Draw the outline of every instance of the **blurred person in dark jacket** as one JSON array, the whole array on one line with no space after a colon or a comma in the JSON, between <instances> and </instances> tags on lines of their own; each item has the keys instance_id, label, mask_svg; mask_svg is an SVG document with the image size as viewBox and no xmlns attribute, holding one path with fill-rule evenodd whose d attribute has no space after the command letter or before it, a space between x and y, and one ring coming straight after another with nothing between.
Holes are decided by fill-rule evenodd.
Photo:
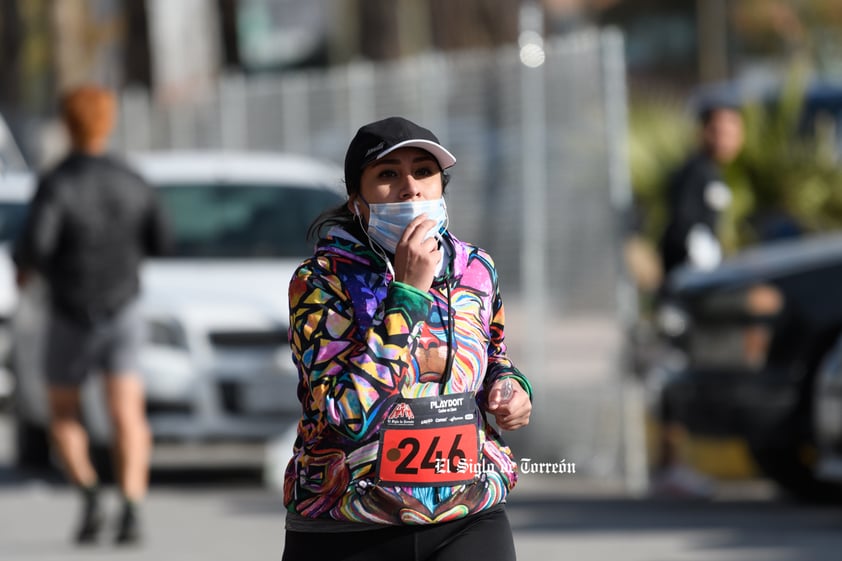
<instances>
[{"instance_id":1,"label":"blurred person in dark jacket","mask_svg":"<svg viewBox=\"0 0 842 561\"><path fill-rule=\"evenodd\" d=\"M144 335L139 310L139 267L145 256L161 254L167 246L168 235L164 217L152 188L119 160L105 153L116 115L116 99L111 91L95 86L83 86L69 92L61 101L61 115L72 142L72 152L41 177L26 223L13 251L19 284L22 288L36 272L47 281L50 308L45 361L52 441L70 480L80 489L83 499L82 516L74 539L80 544L95 541L105 521L99 498L99 478L88 452L88 436L80 417L80 386L93 371L104 374L107 406L114 428L113 453L116 477L124 499L116 536L117 543L132 543L140 540L139 504L147 492L151 437L145 414L145 397L136 359Z\"/></svg>"},{"instance_id":2,"label":"blurred person in dark jacket","mask_svg":"<svg viewBox=\"0 0 842 561\"><path fill-rule=\"evenodd\" d=\"M730 204L732 197L730 189L723 180L722 167L735 159L741 150L744 142L744 128L742 116L737 106L722 101L713 101L706 104L699 112L700 136L700 146L670 177L667 188L668 206L668 223L660 244L664 276L680 265L687 264L700 268L711 268L719 264L722 254L721 246L717 237L717 225L720 215Z\"/></svg>"},{"instance_id":3,"label":"blurred person in dark jacket","mask_svg":"<svg viewBox=\"0 0 842 561\"><path fill-rule=\"evenodd\" d=\"M660 245L663 270L662 282L666 281L673 270L684 265L702 269L714 269L722 260L722 247L717 235L719 217L730 204L733 195L723 179L722 168L738 156L744 144L744 122L738 106L729 99L707 99L698 112L700 135L699 148L670 176L667 187L669 220ZM653 494L664 496L702 498L710 496L713 491L711 482L682 460L679 446L686 432L671 412L668 387L666 393L660 397L659 412L661 425L656 472L653 484Z\"/></svg>"}]
</instances>

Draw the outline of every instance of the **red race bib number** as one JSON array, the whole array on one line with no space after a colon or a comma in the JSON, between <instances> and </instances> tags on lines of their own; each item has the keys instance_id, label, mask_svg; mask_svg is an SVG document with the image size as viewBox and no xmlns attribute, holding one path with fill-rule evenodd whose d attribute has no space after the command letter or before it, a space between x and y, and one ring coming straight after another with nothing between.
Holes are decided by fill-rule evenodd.
<instances>
[{"instance_id":1,"label":"red race bib number","mask_svg":"<svg viewBox=\"0 0 842 561\"><path fill-rule=\"evenodd\" d=\"M472 481L476 475L470 466L478 465L479 457L477 422L477 412L473 394L465 393L425 398L401 399L393 406L381 432L378 468L378 476L381 483L394 485L435 486L458 484Z\"/></svg>"}]
</instances>

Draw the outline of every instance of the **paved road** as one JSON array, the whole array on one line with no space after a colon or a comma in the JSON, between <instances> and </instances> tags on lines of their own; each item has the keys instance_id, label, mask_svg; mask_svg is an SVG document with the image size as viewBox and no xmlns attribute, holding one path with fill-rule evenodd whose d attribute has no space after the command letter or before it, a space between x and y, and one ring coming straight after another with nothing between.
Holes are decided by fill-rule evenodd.
<instances>
[{"instance_id":1,"label":"paved road","mask_svg":"<svg viewBox=\"0 0 842 561\"><path fill-rule=\"evenodd\" d=\"M770 485L761 481L749 481L726 485L722 483L716 498L709 502L658 501L633 499L618 493L593 493L600 486L586 485L578 491L559 489L555 496L541 497L525 493L511 501L510 515L514 523L520 560L553 559L647 561L834 561L839 559L842 545L842 507L824 507L795 504L781 500Z\"/></svg>"},{"instance_id":2,"label":"paved road","mask_svg":"<svg viewBox=\"0 0 842 561\"><path fill-rule=\"evenodd\" d=\"M718 485L718 495L710 502L673 502L638 499L628 496L618 482L577 475L547 475L525 474L510 502L509 510L520 561L571 559L579 561L837 561L842 550L842 507L822 507L796 504L780 499L772 486L760 480ZM158 473L144 509L148 540L138 549L116 549L106 540L94 547L78 549L68 544L69 528L78 507L74 493L59 478L17 473L9 466L8 425L0 415L0 561L175 560L227 561L281 559L284 516L277 493L261 486L260 478L252 473L219 472L212 476ZM118 504L112 493L106 502L113 512Z\"/></svg>"},{"instance_id":3,"label":"paved road","mask_svg":"<svg viewBox=\"0 0 842 561\"><path fill-rule=\"evenodd\" d=\"M509 509L521 561L556 559L650 561L835 561L842 547L842 511L837 508L796 505L777 500L767 486L756 482L725 489L715 501L705 503L663 502L631 499L596 482L542 482L551 486L550 493L538 493L538 481L531 481L513 498ZM72 492L58 483L12 477L6 469L0 492L0 560L76 560L101 559L151 560L254 560L279 559L283 543L283 518L278 498L255 484L206 480L202 482L160 483L154 486L145 509L149 538L143 548L117 551L107 543L80 550L67 545L67 525L74 515L76 506Z\"/></svg>"}]
</instances>

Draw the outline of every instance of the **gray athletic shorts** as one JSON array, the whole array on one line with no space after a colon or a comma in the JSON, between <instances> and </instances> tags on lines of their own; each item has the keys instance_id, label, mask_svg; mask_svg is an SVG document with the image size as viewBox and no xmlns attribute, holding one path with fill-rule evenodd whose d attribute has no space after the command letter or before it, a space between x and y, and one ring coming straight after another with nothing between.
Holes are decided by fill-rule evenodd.
<instances>
[{"instance_id":1,"label":"gray athletic shorts","mask_svg":"<svg viewBox=\"0 0 842 561\"><path fill-rule=\"evenodd\" d=\"M60 386L79 386L91 373L102 373L106 375L121 375L138 372L138 360L139 350L144 338L144 325L140 316L139 303L137 298L125 306L114 315L87 325L82 324L57 312L50 314L46 350L46 376L49 384Z\"/></svg>"}]
</instances>

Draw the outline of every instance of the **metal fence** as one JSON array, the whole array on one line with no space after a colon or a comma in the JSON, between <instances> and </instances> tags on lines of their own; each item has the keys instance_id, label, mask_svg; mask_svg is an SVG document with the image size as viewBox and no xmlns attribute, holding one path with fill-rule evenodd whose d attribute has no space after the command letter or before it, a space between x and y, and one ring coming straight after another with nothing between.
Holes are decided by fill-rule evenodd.
<instances>
[{"instance_id":1,"label":"metal fence","mask_svg":"<svg viewBox=\"0 0 842 561\"><path fill-rule=\"evenodd\" d=\"M429 55L388 64L357 63L327 70L258 77L231 76L223 78L212 96L187 104L157 105L145 91L125 91L117 144L121 150L180 149L240 149L296 152L342 162L347 143L361 124L389 115L403 115L432 129L457 158L447 196L453 233L490 250L497 264L511 322L507 335L512 354L542 390L536 398L536 419L526 436L512 435L531 456L576 462L581 470L611 475L630 471L625 458L630 444L624 436L624 407L619 361L623 309L628 309L619 261L620 217L630 199L624 150L626 100L622 37L615 31L592 31L544 42L545 63L533 68L522 63L517 48Z\"/></svg>"}]
</instances>

